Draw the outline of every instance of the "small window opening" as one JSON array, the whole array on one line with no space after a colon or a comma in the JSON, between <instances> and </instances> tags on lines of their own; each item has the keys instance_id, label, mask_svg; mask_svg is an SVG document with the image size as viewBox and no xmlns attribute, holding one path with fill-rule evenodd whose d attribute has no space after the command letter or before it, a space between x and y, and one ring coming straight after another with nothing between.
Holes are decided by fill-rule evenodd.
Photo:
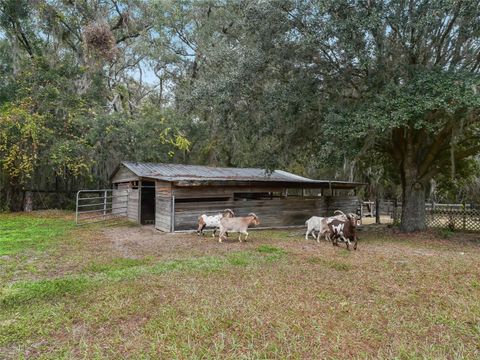
<instances>
[{"instance_id":1,"label":"small window opening","mask_svg":"<svg viewBox=\"0 0 480 360\"><path fill-rule=\"evenodd\" d=\"M227 197L211 197L207 198L176 198L175 201L177 203L187 203L206 202L220 202L227 201L231 198Z\"/></svg>"},{"instance_id":2,"label":"small window opening","mask_svg":"<svg viewBox=\"0 0 480 360\"><path fill-rule=\"evenodd\" d=\"M248 200L267 200L275 198L278 198L282 196L282 192L255 192L251 193L234 193L234 199L235 201Z\"/></svg>"}]
</instances>

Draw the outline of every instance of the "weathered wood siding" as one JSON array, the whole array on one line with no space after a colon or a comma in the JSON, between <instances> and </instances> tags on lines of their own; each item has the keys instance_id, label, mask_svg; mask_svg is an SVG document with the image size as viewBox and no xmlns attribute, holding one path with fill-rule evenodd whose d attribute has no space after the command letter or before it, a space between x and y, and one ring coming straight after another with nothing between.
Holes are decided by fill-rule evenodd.
<instances>
[{"instance_id":1,"label":"weathered wood siding","mask_svg":"<svg viewBox=\"0 0 480 360\"><path fill-rule=\"evenodd\" d=\"M117 188L117 190L128 190L130 187L130 183L128 182L124 182L126 183L118 183Z\"/></svg>"},{"instance_id":2,"label":"weathered wood siding","mask_svg":"<svg viewBox=\"0 0 480 360\"><path fill-rule=\"evenodd\" d=\"M115 174L112 179L112 183L126 182L139 180L138 176L137 176L131 171L124 166L122 165Z\"/></svg>"},{"instance_id":3,"label":"weathered wood siding","mask_svg":"<svg viewBox=\"0 0 480 360\"><path fill-rule=\"evenodd\" d=\"M128 199L127 214L128 219L137 222L139 222L139 206L138 208L139 200L139 190L137 189L129 189Z\"/></svg>"},{"instance_id":4,"label":"weathered wood siding","mask_svg":"<svg viewBox=\"0 0 480 360\"><path fill-rule=\"evenodd\" d=\"M234 193L252 193L275 192L279 192L283 190L283 187L254 187L246 186L242 187L238 186L230 186L226 187L173 187L172 191L176 199L197 198L220 197L226 197L233 198Z\"/></svg>"},{"instance_id":5,"label":"weathered wood siding","mask_svg":"<svg viewBox=\"0 0 480 360\"><path fill-rule=\"evenodd\" d=\"M121 216L126 216L127 214L128 198L128 189L116 189L112 191L112 202L111 200L112 206L112 215Z\"/></svg>"},{"instance_id":6,"label":"weathered wood siding","mask_svg":"<svg viewBox=\"0 0 480 360\"><path fill-rule=\"evenodd\" d=\"M172 225L172 188L171 183L160 181L156 181L156 201L155 228L162 231L170 232Z\"/></svg>"},{"instance_id":7,"label":"weathered wood siding","mask_svg":"<svg viewBox=\"0 0 480 360\"><path fill-rule=\"evenodd\" d=\"M359 206L359 199L355 196L333 196L329 198L328 207L328 215L332 215L335 210L340 210L346 213L356 213Z\"/></svg>"},{"instance_id":8,"label":"weathered wood siding","mask_svg":"<svg viewBox=\"0 0 480 360\"><path fill-rule=\"evenodd\" d=\"M294 226L304 225L305 221L312 216L322 216L333 215L333 211L338 209L347 212L355 212L359 200L355 197L288 197L286 198L276 198L269 200L250 200L199 202L181 202L175 204L175 230L194 230L197 222L198 216L204 213L209 214L217 214L226 208L230 208L234 210L237 216L244 216L253 211L260 219L261 223L259 227L271 227Z\"/></svg>"}]
</instances>

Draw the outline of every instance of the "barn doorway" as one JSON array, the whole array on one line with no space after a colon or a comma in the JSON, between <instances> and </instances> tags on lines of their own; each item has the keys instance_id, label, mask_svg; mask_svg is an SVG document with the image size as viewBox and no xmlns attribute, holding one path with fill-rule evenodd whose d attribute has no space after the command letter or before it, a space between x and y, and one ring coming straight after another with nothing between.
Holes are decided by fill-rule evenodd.
<instances>
[{"instance_id":1,"label":"barn doorway","mask_svg":"<svg viewBox=\"0 0 480 360\"><path fill-rule=\"evenodd\" d=\"M141 224L155 224L155 182L146 181L142 181L141 192L141 209L140 220Z\"/></svg>"}]
</instances>

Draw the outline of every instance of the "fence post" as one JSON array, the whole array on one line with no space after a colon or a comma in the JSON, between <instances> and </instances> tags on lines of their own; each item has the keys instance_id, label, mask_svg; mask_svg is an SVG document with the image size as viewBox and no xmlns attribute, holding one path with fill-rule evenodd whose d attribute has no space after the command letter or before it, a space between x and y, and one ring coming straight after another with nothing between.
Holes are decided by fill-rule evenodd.
<instances>
[{"instance_id":1,"label":"fence post","mask_svg":"<svg viewBox=\"0 0 480 360\"><path fill-rule=\"evenodd\" d=\"M171 202L171 232L174 232L175 226L175 197L176 196L172 195Z\"/></svg>"},{"instance_id":2,"label":"fence post","mask_svg":"<svg viewBox=\"0 0 480 360\"><path fill-rule=\"evenodd\" d=\"M397 214L398 208L397 210L398 205L397 203L397 199L396 197L393 201L393 205L392 216L391 214L393 221L394 226L397 222Z\"/></svg>"},{"instance_id":3,"label":"fence post","mask_svg":"<svg viewBox=\"0 0 480 360\"><path fill-rule=\"evenodd\" d=\"M377 198L375 202L375 213L376 221L375 219L376 224L380 224L380 200Z\"/></svg>"},{"instance_id":4,"label":"fence post","mask_svg":"<svg viewBox=\"0 0 480 360\"><path fill-rule=\"evenodd\" d=\"M360 212L359 216L360 214L360 223L362 226L363 222L363 201L359 201Z\"/></svg>"},{"instance_id":5,"label":"fence post","mask_svg":"<svg viewBox=\"0 0 480 360\"><path fill-rule=\"evenodd\" d=\"M430 226L435 226L435 200L432 200L432 209L430 211L431 217L432 215L430 222ZM428 228L428 224L424 224L427 226Z\"/></svg>"},{"instance_id":6,"label":"fence post","mask_svg":"<svg viewBox=\"0 0 480 360\"><path fill-rule=\"evenodd\" d=\"M103 218L105 221L106 216L107 206L107 190L105 190L104 193L103 211Z\"/></svg>"},{"instance_id":7,"label":"fence post","mask_svg":"<svg viewBox=\"0 0 480 360\"><path fill-rule=\"evenodd\" d=\"M78 219L79 203L79 197L80 191L78 191L76 195L76 209L75 220L77 226L78 224Z\"/></svg>"},{"instance_id":8,"label":"fence post","mask_svg":"<svg viewBox=\"0 0 480 360\"><path fill-rule=\"evenodd\" d=\"M464 202L462 203L463 209L463 230L466 231L466 214L467 216L466 211L467 211L466 208L466 203Z\"/></svg>"}]
</instances>

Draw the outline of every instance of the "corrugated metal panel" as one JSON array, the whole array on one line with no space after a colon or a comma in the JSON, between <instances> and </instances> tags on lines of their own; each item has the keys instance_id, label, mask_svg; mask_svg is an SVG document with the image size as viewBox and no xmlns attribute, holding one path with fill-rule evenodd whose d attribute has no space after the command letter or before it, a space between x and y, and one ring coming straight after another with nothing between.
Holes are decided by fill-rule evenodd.
<instances>
[{"instance_id":1,"label":"corrugated metal panel","mask_svg":"<svg viewBox=\"0 0 480 360\"><path fill-rule=\"evenodd\" d=\"M175 164L149 163L125 162L121 163L140 177L150 178L167 181L214 181L218 180L259 181L287 182L302 183L328 183L331 181L325 180L313 180L284 171L278 169L268 174L264 169L252 168L228 168L204 166ZM334 181L338 184L340 183L354 185L354 183Z\"/></svg>"}]
</instances>

